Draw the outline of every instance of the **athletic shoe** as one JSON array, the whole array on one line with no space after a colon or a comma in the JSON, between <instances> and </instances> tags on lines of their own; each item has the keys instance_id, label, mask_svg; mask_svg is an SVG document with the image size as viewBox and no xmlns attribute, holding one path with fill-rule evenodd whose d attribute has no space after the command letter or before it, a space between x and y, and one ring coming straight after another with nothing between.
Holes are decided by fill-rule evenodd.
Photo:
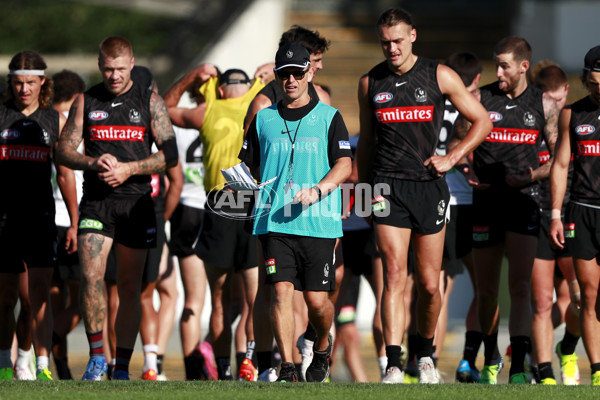
<instances>
[{"instance_id":1,"label":"athletic shoe","mask_svg":"<svg viewBox=\"0 0 600 400\"><path fill-rule=\"evenodd\" d=\"M238 380L243 381L249 381L253 382L258 380L258 372L250 359L246 358L243 361L240 367L239 376Z\"/></svg>"},{"instance_id":2,"label":"athletic shoe","mask_svg":"<svg viewBox=\"0 0 600 400\"><path fill-rule=\"evenodd\" d=\"M497 378L499 374L503 367L503 360L501 358L498 364L484 365L480 376L479 383L484 384L490 384L494 385L497 384Z\"/></svg>"},{"instance_id":3,"label":"athletic shoe","mask_svg":"<svg viewBox=\"0 0 600 400\"><path fill-rule=\"evenodd\" d=\"M47 368L45 368L37 372L36 376L36 380L42 380L53 381L50 370Z\"/></svg>"},{"instance_id":4,"label":"athletic shoe","mask_svg":"<svg viewBox=\"0 0 600 400\"><path fill-rule=\"evenodd\" d=\"M556 379L552 378L544 378L540 380L540 384L543 385L557 385L557 383Z\"/></svg>"},{"instance_id":5,"label":"athletic shoe","mask_svg":"<svg viewBox=\"0 0 600 400\"><path fill-rule=\"evenodd\" d=\"M394 366L387 368L385 377L383 377L381 382L387 384L399 384L404 383L404 372L400 370L401 369L395 366Z\"/></svg>"},{"instance_id":6,"label":"athletic shoe","mask_svg":"<svg viewBox=\"0 0 600 400\"><path fill-rule=\"evenodd\" d=\"M306 381L306 372L308 368L312 362L313 358L313 353L314 341L306 339L304 339L304 333L298 339L296 345L298 349L302 356L301 371L300 378L304 381Z\"/></svg>"},{"instance_id":7,"label":"athletic shoe","mask_svg":"<svg viewBox=\"0 0 600 400\"><path fill-rule=\"evenodd\" d=\"M203 357L204 369L206 375L209 380L218 380L218 372L212 346L208 341L202 341L197 347L197 349Z\"/></svg>"},{"instance_id":8,"label":"athletic shoe","mask_svg":"<svg viewBox=\"0 0 600 400\"><path fill-rule=\"evenodd\" d=\"M35 375L31 373L30 369L27 367L24 368L19 366L15 366L14 371L15 378L18 380L31 381L36 379Z\"/></svg>"},{"instance_id":9,"label":"athletic shoe","mask_svg":"<svg viewBox=\"0 0 600 400\"><path fill-rule=\"evenodd\" d=\"M159 374L158 373L156 381L157 380L158 381L168 381L168 379L165 374Z\"/></svg>"},{"instance_id":10,"label":"athletic shoe","mask_svg":"<svg viewBox=\"0 0 600 400\"><path fill-rule=\"evenodd\" d=\"M459 365L456 371L456 381L463 383L477 383L479 380L479 371L475 368L471 368L469 361L465 360L462 360Z\"/></svg>"},{"instance_id":11,"label":"athletic shoe","mask_svg":"<svg viewBox=\"0 0 600 400\"><path fill-rule=\"evenodd\" d=\"M509 383L512 384L531 384L531 378L527 373L524 372L518 373L509 376Z\"/></svg>"},{"instance_id":12,"label":"athletic shoe","mask_svg":"<svg viewBox=\"0 0 600 400\"><path fill-rule=\"evenodd\" d=\"M407 384L415 384L419 382L419 371L416 364L415 360L414 359L407 362L406 367L404 371L404 383Z\"/></svg>"},{"instance_id":13,"label":"athletic shoe","mask_svg":"<svg viewBox=\"0 0 600 400\"><path fill-rule=\"evenodd\" d=\"M561 350L561 341L556 346L556 353L559 359L560 363L562 383L565 385L579 385L580 381L580 377L579 370L577 362L578 358L575 353L571 354L563 354Z\"/></svg>"},{"instance_id":14,"label":"athletic shoe","mask_svg":"<svg viewBox=\"0 0 600 400\"><path fill-rule=\"evenodd\" d=\"M592 385L595 386L600 386L600 371L596 371L596 372L592 374Z\"/></svg>"},{"instance_id":15,"label":"athletic shoe","mask_svg":"<svg viewBox=\"0 0 600 400\"><path fill-rule=\"evenodd\" d=\"M422 357L419 358L417 367L419 372L419 383L424 384L439 384L440 382L439 375L437 371L433 361L431 357Z\"/></svg>"},{"instance_id":16,"label":"athletic shoe","mask_svg":"<svg viewBox=\"0 0 600 400\"><path fill-rule=\"evenodd\" d=\"M265 382L274 382L278 380L277 372L275 368L269 368L261 373L258 377L258 381Z\"/></svg>"},{"instance_id":17,"label":"athletic shoe","mask_svg":"<svg viewBox=\"0 0 600 400\"><path fill-rule=\"evenodd\" d=\"M0 369L0 381L12 381L14 376L14 372L13 368L7 367L8 368L4 368Z\"/></svg>"},{"instance_id":18,"label":"athletic shoe","mask_svg":"<svg viewBox=\"0 0 600 400\"><path fill-rule=\"evenodd\" d=\"M281 366L279 376L277 379L277 382L298 382L298 378L297 374L296 369L293 363L285 362L281 364Z\"/></svg>"},{"instance_id":19,"label":"athletic shoe","mask_svg":"<svg viewBox=\"0 0 600 400\"><path fill-rule=\"evenodd\" d=\"M156 371L153 369L147 369L142 375L141 379L143 380L152 381L156 381L158 380L158 376Z\"/></svg>"},{"instance_id":20,"label":"athletic shoe","mask_svg":"<svg viewBox=\"0 0 600 400\"><path fill-rule=\"evenodd\" d=\"M112 376L112 380L119 380L128 381L130 380L129 373L128 371L120 369L114 369L113 372Z\"/></svg>"},{"instance_id":21,"label":"athletic shoe","mask_svg":"<svg viewBox=\"0 0 600 400\"><path fill-rule=\"evenodd\" d=\"M106 360L104 356L94 356L96 357L91 357L87 365L86 370L83 376L82 381L100 381L105 372L107 371L108 367Z\"/></svg>"},{"instance_id":22,"label":"athletic shoe","mask_svg":"<svg viewBox=\"0 0 600 400\"><path fill-rule=\"evenodd\" d=\"M313 358L311 363L306 371L306 382L325 382L329 376L330 370L330 360L332 348L332 336L333 335L329 334L328 341L328 346L326 350L322 351L318 351L313 348Z\"/></svg>"}]
</instances>

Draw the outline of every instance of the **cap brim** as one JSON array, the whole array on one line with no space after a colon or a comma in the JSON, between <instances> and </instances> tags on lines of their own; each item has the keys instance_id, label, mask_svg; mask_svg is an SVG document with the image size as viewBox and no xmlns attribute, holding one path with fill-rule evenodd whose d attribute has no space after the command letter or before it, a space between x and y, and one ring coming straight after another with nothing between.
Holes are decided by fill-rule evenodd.
<instances>
[{"instance_id":1,"label":"cap brim","mask_svg":"<svg viewBox=\"0 0 600 400\"><path fill-rule=\"evenodd\" d=\"M303 64L285 64L274 68L274 71L277 71L285 68L294 67L305 69L306 68L310 65L310 62L306 62Z\"/></svg>"}]
</instances>

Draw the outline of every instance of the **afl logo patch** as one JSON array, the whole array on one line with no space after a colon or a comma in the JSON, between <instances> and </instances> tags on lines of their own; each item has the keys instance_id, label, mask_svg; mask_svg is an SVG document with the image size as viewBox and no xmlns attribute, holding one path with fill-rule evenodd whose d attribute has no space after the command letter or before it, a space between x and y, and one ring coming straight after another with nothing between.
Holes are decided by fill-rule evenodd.
<instances>
[{"instance_id":1,"label":"afl logo patch","mask_svg":"<svg viewBox=\"0 0 600 400\"><path fill-rule=\"evenodd\" d=\"M383 92L375 95L373 99L375 103L384 103L388 102L392 100L393 96L391 93L387 92Z\"/></svg>"},{"instance_id":2,"label":"afl logo patch","mask_svg":"<svg viewBox=\"0 0 600 400\"><path fill-rule=\"evenodd\" d=\"M97 111L93 111L88 114L89 119L97 121L103 120L107 119L109 115L106 111L98 110Z\"/></svg>"},{"instance_id":3,"label":"afl logo patch","mask_svg":"<svg viewBox=\"0 0 600 400\"><path fill-rule=\"evenodd\" d=\"M595 131L595 127L591 125L580 125L575 128L576 133L580 135L587 135L591 134Z\"/></svg>"},{"instance_id":4,"label":"afl logo patch","mask_svg":"<svg viewBox=\"0 0 600 400\"><path fill-rule=\"evenodd\" d=\"M0 133L0 137L3 139L8 140L12 140L17 139L20 137L20 133L18 130L12 129L5 129Z\"/></svg>"},{"instance_id":5,"label":"afl logo patch","mask_svg":"<svg viewBox=\"0 0 600 400\"><path fill-rule=\"evenodd\" d=\"M499 112L495 112L491 111L493 112L488 112L490 119L492 122L496 122L502 120L503 117L502 114L498 113Z\"/></svg>"}]
</instances>

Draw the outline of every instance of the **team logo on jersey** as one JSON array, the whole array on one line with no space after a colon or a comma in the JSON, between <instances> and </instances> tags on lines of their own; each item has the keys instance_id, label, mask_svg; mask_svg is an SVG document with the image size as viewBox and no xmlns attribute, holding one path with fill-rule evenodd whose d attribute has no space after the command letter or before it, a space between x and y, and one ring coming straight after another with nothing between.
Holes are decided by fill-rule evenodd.
<instances>
[{"instance_id":1,"label":"team logo on jersey","mask_svg":"<svg viewBox=\"0 0 600 400\"><path fill-rule=\"evenodd\" d=\"M576 133L580 135L587 135L591 134L595 131L595 127L592 125L580 125L575 128Z\"/></svg>"},{"instance_id":2,"label":"team logo on jersey","mask_svg":"<svg viewBox=\"0 0 600 400\"><path fill-rule=\"evenodd\" d=\"M529 112L525 112L524 116L523 117L523 121L526 126L534 126L535 124L535 118L533 114Z\"/></svg>"},{"instance_id":3,"label":"team logo on jersey","mask_svg":"<svg viewBox=\"0 0 600 400\"><path fill-rule=\"evenodd\" d=\"M416 102L423 102L427 101L427 94L425 90L419 87L419 88L416 89L414 94Z\"/></svg>"},{"instance_id":4,"label":"team logo on jersey","mask_svg":"<svg viewBox=\"0 0 600 400\"><path fill-rule=\"evenodd\" d=\"M140 112L135 109L130 109L129 114L129 121L133 123L138 123L141 121Z\"/></svg>"},{"instance_id":5,"label":"team logo on jersey","mask_svg":"<svg viewBox=\"0 0 600 400\"><path fill-rule=\"evenodd\" d=\"M50 136L48 132L44 129L42 129L41 134L43 143L46 145L50 145Z\"/></svg>"},{"instance_id":6,"label":"team logo on jersey","mask_svg":"<svg viewBox=\"0 0 600 400\"><path fill-rule=\"evenodd\" d=\"M13 129L5 129L0 134L1 139L10 140L18 139L20 136L20 131Z\"/></svg>"},{"instance_id":7,"label":"team logo on jersey","mask_svg":"<svg viewBox=\"0 0 600 400\"><path fill-rule=\"evenodd\" d=\"M494 111L489 111L488 114L492 122L496 122L502 120L503 118L502 114L499 113Z\"/></svg>"},{"instance_id":8,"label":"team logo on jersey","mask_svg":"<svg viewBox=\"0 0 600 400\"><path fill-rule=\"evenodd\" d=\"M374 96L373 101L376 103L385 103L391 101L393 98L393 94L392 94L388 92L381 92L383 93L379 93Z\"/></svg>"},{"instance_id":9,"label":"team logo on jersey","mask_svg":"<svg viewBox=\"0 0 600 400\"><path fill-rule=\"evenodd\" d=\"M108 118L109 114L105 111L101 110L97 110L95 111L91 111L88 115L89 119L96 121L104 120Z\"/></svg>"}]
</instances>

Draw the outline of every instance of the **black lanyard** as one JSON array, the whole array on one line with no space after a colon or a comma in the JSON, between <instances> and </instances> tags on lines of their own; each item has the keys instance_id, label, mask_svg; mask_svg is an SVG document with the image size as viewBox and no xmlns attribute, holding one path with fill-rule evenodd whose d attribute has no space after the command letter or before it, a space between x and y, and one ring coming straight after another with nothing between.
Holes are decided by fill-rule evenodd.
<instances>
[{"instance_id":1,"label":"black lanyard","mask_svg":"<svg viewBox=\"0 0 600 400\"><path fill-rule=\"evenodd\" d=\"M294 160L295 144L298 132L302 119L302 117L299 121L295 131L294 138L292 139L289 128L288 128L286 120L284 118L284 123L286 128L286 132L289 138L292 145L289 168L289 185L292 186L293 184L293 174Z\"/></svg>"}]
</instances>

